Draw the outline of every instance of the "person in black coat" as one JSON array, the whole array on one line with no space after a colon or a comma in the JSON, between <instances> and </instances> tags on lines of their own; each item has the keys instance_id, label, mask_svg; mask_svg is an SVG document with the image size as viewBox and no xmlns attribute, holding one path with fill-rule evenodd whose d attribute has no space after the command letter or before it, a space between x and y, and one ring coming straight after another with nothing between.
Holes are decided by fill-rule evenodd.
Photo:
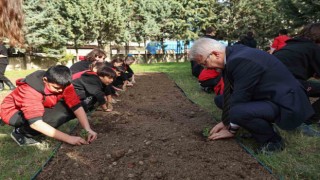
<instances>
[{"instance_id":1,"label":"person in black coat","mask_svg":"<svg viewBox=\"0 0 320 180\"><path fill-rule=\"evenodd\" d=\"M97 103L101 108L102 110L107 112L112 111L111 102L109 103L107 100L106 94L105 92L108 85L110 85L115 77L115 72L111 68L107 66L103 62L99 62L92 66L91 70L83 71L81 74L77 73L73 75L73 79L72 83L79 97L86 112L91 111L95 108Z\"/></svg>"},{"instance_id":2,"label":"person in black coat","mask_svg":"<svg viewBox=\"0 0 320 180\"><path fill-rule=\"evenodd\" d=\"M292 130L300 126L303 122L311 117L314 113L305 91L301 85L281 62L275 57L263 51L242 45L236 45L227 47L215 40L207 38L201 38L195 42L190 51L190 58L200 64L208 68L213 68L223 70L225 87L224 96L215 96L215 102L218 107L223 108L223 120L211 129L209 139L214 140L233 137L239 128L242 127L249 131L253 137L260 145L259 151L262 152L278 151L284 148L283 140L273 127L273 123L277 124L281 129L288 130Z\"/></svg>"},{"instance_id":3,"label":"person in black coat","mask_svg":"<svg viewBox=\"0 0 320 180\"><path fill-rule=\"evenodd\" d=\"M15 87L13 83L4 75L5 73L6 68L9 63L8 57L8 53L7 49L3 43L1 41L0 43L0 91L4 90L4 82L7 86L8 84L9 89L11 90L15 89Z\"/></svg>"},{"instance_id":4,"label":"person in black coat","mask_svg":"<svg viewBox=\"0 0 320 180\"><path fill-rule=\"evenodd\" d=\"M319 80L320 74L320 23L307 24L298 35L292 39L286 41L287 44L281 49L275 52L274 54L289 70L299 82L303 85L306 90L309 97L320 97L320 84ZM316 113L305 125L309 125L313 122L320 122L320 101L318 98L312 105ZM311 134L306 131L306 135L313 135Z\"/></svg>"},{"instance_id":5,"label":"person in black coat","mask_svg":"<svg viewBox=\"0 0 320 180\"><path fill-rule=\"evenodd\" d=\"M256 48L257 46L257 44L256 39L255 41L253 34L254 36L253 32L250 31L246 33L248 34L243 38L242 43L242 44L252 48Z\"/></svg>"}]
</instances>

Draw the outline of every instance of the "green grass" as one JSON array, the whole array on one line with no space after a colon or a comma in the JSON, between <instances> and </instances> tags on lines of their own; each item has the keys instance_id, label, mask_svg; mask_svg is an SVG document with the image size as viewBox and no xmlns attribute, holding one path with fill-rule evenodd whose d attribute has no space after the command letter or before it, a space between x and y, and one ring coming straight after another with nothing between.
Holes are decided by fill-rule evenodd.
<instances>
[{"instance_id":1,"label":"green grass","mask_svg":"<svg viewBox=\"0 0 320 180\"><path fill-rule=\"evenodd\" d=\"M277 178L286 179L320 179L320 138L315 138L307 137L295 132L279 131L284 138L286 143L286 147L284 151L270 155L254 155L264 164L270 168ZM213 95L208 94L199 90L199 86L196 78L191 75L191 66L189 62L184 63L165 63L153 64L133 65L132 67L135 72L164 72L180 86L188 97L194 102L210 112L217 121L220 121L221 111L213 104ZM253 152L253 150L256 145L252 140L247 140L242 142L249 150Z\"/></svg>"},{"instance_id":2,"label":"green grass","mask_svg":"<svg viewBox=\"0 0 320 180\"><path fill-rule=\"evenodd\" d=\"M306 137L300 134L291 132L280 131L286 142L286 149L282 152L271 155L255 155L261 162L269 167L277 177L288 179L320 179L320 138L314 138ZM49 147L42 149L34 147L19 147L11 139L9 135L12 130L12 127L6 126L0 126L0 180L15 179L30 179L39 169L51 154L53 149L56 145L57 141L49 140ZM137 73L152 72L161 72L165 73L181 87L187 96L187 97L207 111L211 113L214 118L219 121L222 112L213 104L213 95L201 91L196 78L191 75L190 62L185 63L169 63L147 64L142 64L132 65L133 70ZM33 71L9 71L5 74L12 80L23 77ZM243 141L245 146L251 149L256 145L251 141ZM68 132L70 127L74 127L75 121L68 124L63 128L63 132ZM3 91L0 94L3 95L10 91Z\"/></svg>"}]
</instances>

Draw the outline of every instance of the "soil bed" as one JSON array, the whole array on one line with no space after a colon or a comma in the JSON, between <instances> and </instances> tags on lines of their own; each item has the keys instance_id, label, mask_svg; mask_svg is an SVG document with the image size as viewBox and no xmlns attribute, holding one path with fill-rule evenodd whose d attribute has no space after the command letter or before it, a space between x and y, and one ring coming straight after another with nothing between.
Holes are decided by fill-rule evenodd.
<instances>
[{"instance_id":1,"label":"soil bed","mask_svg":"<svg viewBox=\"0 0 320 180\"><path fill-rule=\"evenodd\" d=\"M101 179L105 180L120 179L205 179L274 179L271 175L250 156L233 140L205 141L201 133L205 127L212 127L214 122L208 113L189 101L171 79L164 74L158 73L151 74L141 74L136 77L137 84L119 97L122 101L117 103L114 107L116 111L109 113L97 111L91 115L90 120L94 130L99 133L97 140L90 145L82 146L72 146L64 143L56 156L36 179ZM80 133L79 128L75 133Z\"/></svg>"}]
</instances>

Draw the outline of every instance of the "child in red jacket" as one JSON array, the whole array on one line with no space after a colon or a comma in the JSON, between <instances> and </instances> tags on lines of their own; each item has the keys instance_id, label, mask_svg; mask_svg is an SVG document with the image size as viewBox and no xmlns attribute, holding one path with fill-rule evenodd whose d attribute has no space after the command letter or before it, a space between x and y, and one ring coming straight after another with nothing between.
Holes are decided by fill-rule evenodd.
<instances>
[{"instance_id":1,"label":"child in red jacket","mask_svg":"<svg viewBox=\"0 0 320 180\"><path fill-rule=\"evenodd\" d=\"M7 96L6 96L1 105L1 118L3 122L16 128L11 132L11 136L20 146L27 145L33 145L40 144L32 137L42 134L73 145L77 145L88 144L97 138L97 133L92 130L89 124L87 117L73 86L71 83L71 72L66 66L58 65L50 68L46 71L39 70L27 76L26 78L17 80L17 88ZM81 125L89 134L87 140L82 139L81 137L69 135L57 129L56 128L76 117L78 119Z\"/></svg>"},{"instance_id":2,"label":"child in red jacket","mask_svg":"<svg viewBox=\"0 0 320 180\"><path fill-rule=\"evenodd\" d=\"M286 45L286 41L292 38L287 35L288 33L286 29L282 29L279 31L279 35L275 38L274 39L274 40L271 46L269 53L272 54L277 51L284 47Z\"/></svg>"},{"instance_id":3,"label":"child in red jacket","mask_svg":"<svg viewBox=\"0 0 320 180\"><path fill-rule=\"evenodd\" d=\"M221 77L221 73L214 69L203 69L200 74L198 78L202 91L203 90L208 93L214 92L213 91L217 84L219 84Z\"/></svg>"}]
</instances>

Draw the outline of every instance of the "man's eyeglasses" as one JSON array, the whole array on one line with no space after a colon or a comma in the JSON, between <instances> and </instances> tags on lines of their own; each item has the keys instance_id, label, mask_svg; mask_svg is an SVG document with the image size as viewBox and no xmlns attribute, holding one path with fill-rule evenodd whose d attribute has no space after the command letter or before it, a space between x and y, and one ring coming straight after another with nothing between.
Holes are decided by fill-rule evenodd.
<instances>
[{"instance_id":1,"label":"man's eyeglasses","mask_svg":"<svg viewBox=\"0 0 320 180\"><path fill-rule=\"evenodd\" d=\"M208 59L211 55L211 53L210 53L203 62L199 63L201 65L205 67L207 65Z\"/></svg>"}]
</instances>

